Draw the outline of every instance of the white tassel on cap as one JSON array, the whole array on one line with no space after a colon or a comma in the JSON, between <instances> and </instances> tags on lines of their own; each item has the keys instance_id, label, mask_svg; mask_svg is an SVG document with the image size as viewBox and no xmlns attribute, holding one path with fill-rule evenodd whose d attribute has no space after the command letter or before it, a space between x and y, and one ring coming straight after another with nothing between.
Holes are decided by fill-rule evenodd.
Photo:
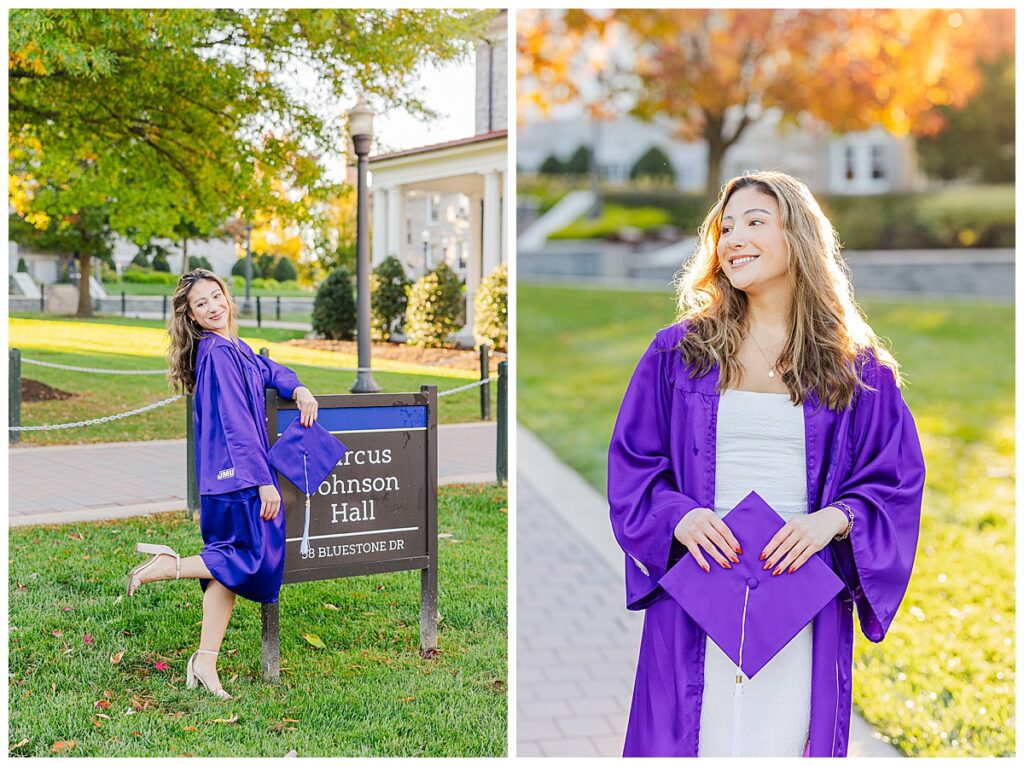
<instances>
[{"instance_id":1,"label":"white tassel on cap","mask_svg":"<svg viewBox=\"0 0 1024 766\"><path fill-rule=\"evenodd\" d=\"M741 669L745 636L746 616L750 589L749 584L746 588L741 624L741 633L739 649L739 664L736 669L736 682L734 696L734 715L732 735L732 757L740 757L742 701L742 687L743 674Z\"/></svg>"},{"instance_id":2,"label":"white tassel on cap","mask_svg":"<svg viewBox=\"0 0 1024 766\"><path fill-rule=\"evenodd\" d=\"M304 527L302 539L300 545L300 555L305 556L309 553L309 538L310 508L311 502L310 500L307 467L307 457L305 451L303 457L306 497Z\"/></svg>"}]
</instances>

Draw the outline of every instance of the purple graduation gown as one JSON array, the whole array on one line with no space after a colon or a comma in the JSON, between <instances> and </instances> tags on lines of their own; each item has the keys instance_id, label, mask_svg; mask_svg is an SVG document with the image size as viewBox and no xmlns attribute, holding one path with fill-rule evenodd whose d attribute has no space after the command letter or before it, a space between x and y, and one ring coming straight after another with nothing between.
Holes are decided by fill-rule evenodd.
<instances>
[{"instance_id":1,"label":"purple graduation gown","mask_svg":"<svg viewBox=\"0 0 1024 766\"><path fill-rule=\"evenodd\" d=\"M294 390L302 385L292 370L254 353L242 340L236 345L217 334L206 332L199 341L196 362L194 408L197 480L201 497L200 527L205 546L200 555L215 578L230 590L246 598L263 603L277 602L284 571L285 519L283 510L272 522L261 519L258 485L278 484L276 473L269 464L264 387L275 388L281 396L291 400ZM199 580L204 589L210 581Z\"/></svg>"},{"instance_id":2,"label":"purple graduation gown","mask_svg":"<svg viewBox=\"0 0 1024 766\"><path fill-rule=\"evenodd\" d=\"M668 570L687 551L672 535L678 520L695 507L714 508L719 369L693 380L675 347L686 328L682 323L661 330L640 361L624 396L609 447L608 494L613 531L625 553L627 609L646 610L629 722L624 747L624 756L697 756L703 692L705 633L658 583ZM909 583L917 543L925 468L914 421L889 371L867 354L862 377L875 391L860 390L850 408L838 413L827 409L810 393L804 401L808 512L814 512L839 499L848 504L856 517L850 539L832 542L818 553L847 585L814 619L809 741L805 756L846 756L848 745L852 684L853 605L865 636L874 643L883 640ZM758 556L760 551L743 551L743 556Z\"/></svg>"}]
</instances>

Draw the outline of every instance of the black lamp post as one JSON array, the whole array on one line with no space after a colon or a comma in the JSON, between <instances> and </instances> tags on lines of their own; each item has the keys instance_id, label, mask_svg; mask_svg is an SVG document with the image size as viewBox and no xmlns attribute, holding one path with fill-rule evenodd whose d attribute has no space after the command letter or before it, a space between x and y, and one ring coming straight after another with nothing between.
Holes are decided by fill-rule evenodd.
<instances>
[{"instance_id":1,"label":"black lamp post","mask_svg":"<svg viewBox=\"0 0 1024 766\"><path fill-rule=\"evenodd\" d=\"M382 390L373 378L371 370L370 303L369 274L370 270L367 211L368 199L366 178L367 172L367 158L371 147L373 112L361 97L348 115L348 124L357 157L357 237L356 260L357 324L358 371L356 380L349 390L353 393L374 393Z\"/></svg>"},{"instance_id":2,"label":"black lamp post","mask_svg":"<svg viewBox=\"0 0 1024 766\"><path fill-rule=\"evenodd\" d=\"M251 288L252 272L251 237L252 223L248 222L246 226L246 232L247 236L246 243L246 257L244 269L245 275L245 297L242 310L243 315L248 316L252 314Z\"/></svg>"}]
</instances>

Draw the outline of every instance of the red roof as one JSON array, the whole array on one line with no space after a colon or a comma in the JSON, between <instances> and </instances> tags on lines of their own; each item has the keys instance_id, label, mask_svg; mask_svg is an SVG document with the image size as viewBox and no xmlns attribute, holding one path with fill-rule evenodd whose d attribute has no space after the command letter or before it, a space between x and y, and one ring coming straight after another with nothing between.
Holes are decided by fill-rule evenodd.
<instances>
[{"instance_id":1,"label":"red roof","mask_svg":"<svg viewBox=\"0 0 1024 766\"><path fill-rule=\"evenodd\" d=\"M493 140L507 137L508 132L507 128L480 134L471 137L444 142L370 157L367 161L371 162L431 152L442 149Z\"/></svg>"}]
</instances>

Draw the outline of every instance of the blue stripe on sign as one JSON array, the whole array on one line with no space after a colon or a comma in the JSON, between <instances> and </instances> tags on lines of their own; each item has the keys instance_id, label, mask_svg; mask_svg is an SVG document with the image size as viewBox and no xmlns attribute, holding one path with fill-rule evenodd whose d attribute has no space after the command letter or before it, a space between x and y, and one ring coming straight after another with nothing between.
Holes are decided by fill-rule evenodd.
<instances>
[{"instance_id":1,"label":"blue stripe on sign","mask_svg":"<svg viewBox=\"0 0 1024 766\"><path fill-rule=\"evenodd\" d=\"M319 408L317 422L328 431L358 431L411 428L425 428L427 424L427 408L423 406L379 406L381 407ZM278 434L282 433L292 421L299 417L299 410L278 410Z\"/></svg>"}]
</instances>

